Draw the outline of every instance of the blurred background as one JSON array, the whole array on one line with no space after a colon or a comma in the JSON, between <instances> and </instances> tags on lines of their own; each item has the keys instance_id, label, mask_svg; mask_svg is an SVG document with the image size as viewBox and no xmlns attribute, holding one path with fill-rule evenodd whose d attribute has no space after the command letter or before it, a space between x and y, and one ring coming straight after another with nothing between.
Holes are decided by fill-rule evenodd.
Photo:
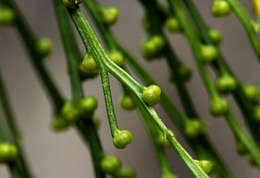
<instances>
[{"instance_id":1,"label":"blurred background","mask_svg":"<svg viewBox=\"0 0 260 178\"><path fill-rule=\"evenodd\" d=\"M36 177L41 178L94 178L93 171L88 150L74 129L61 133L54 133L48 128L52 114L52 109L40 83L31 67L26 53L19 38L14 29L10 28L0 28L0 69L4 78L18 122L23 134L23 144ZM110 154L119 156L122 160L124 165L134 167L139 178L160 178L160 171L148 136L136 111L128 113L121 110L118 104L121 94L120 84L111 76L111 84L113 99L120 128L132 130L134 137L133 143L123 150L116 150L112 144L105 110L100 78L84 83L86 95L92 95L98 98L99 106L96 115L103 121L99 132L105 151ZM186 64L193 69L193 77L188 85L195 104L208 126L207 132L236 178L259 178L260 172L249 164L248 159L237 154L233 135L223 118L214 118L209 115L208 108L208 95L197 70L187 42L182 35L168 35L177 53ZM234 15L225 18L217 19L211 17L210 12L211 1L194 0L202 14L213 27L218 29L223 33L224 39L221 47L233 70L242 82L258 85L260 84L260 66L253 52L243 28ZM104 5L116 5L121 12L119 22L113 27L113 31L120 40L138 59L168 93L175 102L180 106L174 85L170 83L166 64L164 60L157 60L148 63L140 56L140 41L146 37L141 25L141 19L143 15L143 10L136 0L99 0ZM63 49L61 44L51 0L39 1L32 0L16 1L22 10L36 34L40 37L48 37L52 39L55 48L53 54L46 60L46 64L56 80L59 87L68 98L70 98L70 89ZM192 176L173 150L169 148L168 157L174 171L181 178L188 178ZM156 108L167 125L177 133L178 138L185 148L194 156L192 152L160 107L156 105ZM239 121L243 124L241 114L232 100L228 98L232 104L232 110ZM0 166L0 178L9 178L6 166ZM4 116L0 110L0 117Z\"/></svg>"}]
</instances>

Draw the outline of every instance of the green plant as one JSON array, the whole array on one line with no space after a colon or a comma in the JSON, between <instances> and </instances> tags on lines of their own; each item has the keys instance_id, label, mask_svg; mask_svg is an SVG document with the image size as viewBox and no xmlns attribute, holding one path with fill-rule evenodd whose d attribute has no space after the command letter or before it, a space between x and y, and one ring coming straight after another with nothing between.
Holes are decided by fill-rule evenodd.
<instances>
[{"instance_id":1,"label":"green plant","mask_svg":"<svg viewBox=\"0 0 260 178\"><path fill-rule=\"evenodd\" d=\"M137 109L150 137L162 173L162 177L167 178L177 177L171 168L165 152L168 147L172 147L177 153L195 178L208 178L212 173L224 178L233 177L208 137L205 129L206 125L196 109L186 85L193 73L181 60L177 55L166 36L164 29L173 34L177 32L185 36L191 49L196 64L209 96L210 104L209 111L214 116L224 116L235 138L238 153L242 155L249 155L250 161L260 168L259 131L260 110L258 88L252 85L244 84L235 76L226 62L219 47L223 37L219 31L208 26L191 0L167 0L169 6L164 6L156 0L138 0L144 10L143 24L147 37L142 43L141 52L144 58L150 60L164 57L168 65L171 79L177 90L184 112L183 114L166 93L136 59L116 38L109 28L117 22L120 13L118 9L112 6L103 7L95 0L52 0L68 67L72 99L66 99L58 88L52 76L44 65L46 57L52 52L52 42L46 38L38 39L29 26L25 18L16 5L15 0L0 0L0 26L14 26L21 37L30 57L30 61L48 95L53 107L53 118L51 122L51 128L56 132L65 131L71 127L75 128L89 148L96 177L102 178L108 175L117 178L132 178L136 176L134 169L122 167L121 159L114 156L109 156L103 149L98 133L95 112L98 106L96 98L92 96L85 97L82 84L100 74L109 125L113 144L118 149L125 149L134 138L131 132L120 128L117 121L111 94L109 73L121 83L123 92L119 105L128 112ZM6 89L0 76L0 99L5 116L7 128L11 131L11 138L6 137L5 130L0 126L0 162L7 165L13 178L24 177L29 178L33 177L20 142L21 135L9 103ZM245 28L256 55L260 60L260 47L256 35L256 24L237 0L215 0L212 4L211 12L213 16L218 17L228 16L233 11L237 16ZM153 107L159 103L179 130L196 155L196 159L192 158L179 142L174 132L165 125ZM232 113L228 101L222 98L221 94L231 94L234 98L242 112L250 133L243 129ZM84 4L94 21L108 50L104 49L81 8L80 3ZM83 54L80 49L73 30L73 25L77 30L85 49ZM127 63L143 82L145 86L141 84L129 74ZM216 83L213 81L207 67L212 67L217 75Z\"/></svg>"}]
</instances>

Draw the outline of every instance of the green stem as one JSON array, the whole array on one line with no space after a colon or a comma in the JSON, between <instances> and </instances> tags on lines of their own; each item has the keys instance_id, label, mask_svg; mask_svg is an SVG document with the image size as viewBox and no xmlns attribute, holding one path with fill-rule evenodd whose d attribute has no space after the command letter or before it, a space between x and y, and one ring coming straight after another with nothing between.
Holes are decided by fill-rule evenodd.
<instances>
[{"instance_id":1,"label":"green stem","mask_svg":"<svg viewBox=\"0 0 260 178\"><path fill-rule=\"evenodd\" d=\"M113 105L111 92L109 79L108 72L103 68L105 67L100 67L100 72L102 83L103 90L105 101L107 114L109 121L109 123L111 131L111 135L114 136L114 134L118 129L118 125L115 114L114 110L114 106Z\"/></svg>"},{"instance_id":2,"label":"green stem","mask_svg":"<svg viewBox=\"0 0 260 178\"><path fill-rule=\"evenodd\" d=\"M170 6L175 12L184 30L187 40L188 40L191 47L200 71L202 70L206 71L206 72L201 73L201 75L204 79L207 75L207 82L204 80L206 86L209 92L209 93L214 92L216 96L218 93L209 76L205 68L201 63L200 59L199 50L198 52L200 43L195 31L194 31L193 27L189 21L181 4L179 0L168 0ZM246 134L247 135L245 131L241 128L238 129L239 124L237 123L236 127L234 127L234 122L237 122L233 116L231 112L229 112L229 113L225 115L230 127L234 133L235 135L239 136L243 135L244 136L241 142L243 142L251 154L252 157L258 161L260 161L260 160L257 160L258 158L257 154L260 155L260 152L256 144L248 144L244 138ZM247 138L251 138L248 135Z\"/></svg>"},{"instance_id":3,"label":"green stem","mask_svg":"<svg viewBox=\"0 0 260 178\"><path fill-rule=\"evenodd\" d=\"M51 100L54 108L57 113L61 107L62 107L64 99L62 95L61 95L56 87L54 82L46 68L44 66L42 57L39 55L36 49L36 45L37 39L31 30L28 24L27 24L23 15L19 10L13 0L1 0L1 3L5 6L9 7L10 8L14 11L15 15L15 25L23 41L30 56L31 63L33 66L38 76L41 80L41 81L48 92L49 97Z\"/></svg>"},{"instance_id":4,"label":"green stem","mask_svg":"<svg viewBox=\"0 0 260 178\"><path fill-rule=\"evenodd\" d=\"M190 156L181 146L164 124L158 116L154 109L146 105L142 99L141 94L144 87L131 77L129 74L112 62L111 62L109 58L102 47L88 21L78 6L74 9L68 9L70 14L77 29L87 50L91 53L94 58L99 65L104 65L106 70L109 72L121 82L129 88L138 99L140 107L144 108L143 109L150 117L167 137L175 149L187 166L191 171L195 177L201 177L199 178L208 177L204 171L200 168Z\"/></svg>"},{"instance_id":5,"label":"green stem","mask_svg":"<svg viewBox=\"0 0 260 178\"><path fill-rule=\"evenodd\" d=\"M2 79L1 72L0 74L0 102L2 106L3 110L6 120L8 128L10 131L10 132L12 139L17 147L17 148L19 151L18 161L23 171L24 176L29 177L27 178L32 178L33 176L31 172L30 168L21 144L21 136L20 131L16 123L16 120L13 113L9 100L6 88L5 87Z\"/></svg>"},{"instance_id":6,"label":"green stem","mask_svg":"<svg viewBox=\"0 0 260 178\"><path fill-rule=\"evenodd\" d=\"M250 102L246 96L241 83L234 74L227 63L226 62L223 56L221 54L217 57L216 61L213 66L219 76L223 73L227 73L237 79L237 85L236 89L232 92L233 96L242 112L243 113L245 122L246 122L250 129L250 131L256 142L260 143L259 139L259 130L258 128L259 124L255 122L253 114L254 103L253 105L251 101ZM189 13L191 14L191 17L195 23L194 23L198 29L201 40L205 43L209 44L213 44L208 32L209 28L202 17L201 16L198 10L192 0L185 0L183 1L187 8Z\"/></svg>"},{"instance_id":7,"label":"green stem","mask_svg":"<svg viewBox=\"0 0 260 178\"><path fill-rule=\"evenodd\" d=\"M63 46L66 56L68 67L71 84L72 96L75 103L79 102L84 96L82 85L78 68L81 61L81 54L75 38L73 30L69 20L69 17L64 6L63 5L62 1L58 0L53 0L56 15L58 23ZM94 125L94 124L90 118L82 118L76 122L76 126L77 130L84 140L87 140L90 148L91 156L94 165L95 173L97 178L104 178L105 176L104 172L100 169L100 162L104 154L104 152L98 135L97 130Z\"/></svg>"},{"instance_id":8,"label":"green stem","mask_svg":"<svg viewBox=\"0 0 260 178\"><path fill-rule=\"evenodd\" d=\"M256 35L254 24L253 20L250 17L248 13L240 3L238 0L227 0L227 1L231 7L233 11L242 24L247 34L251 44L259 61L260 61L260 45Z\"/></svg>"},{"instance_id":9,"label":"green stem","mask_svg":"<svg viewBox=\"0 0 260 178\"><path fill-rule=\"evenodd\" d=\"M110 48L116 46L117 50L121 51L127 61L131 66L136 73L145 83L147 85L155 84L156 83L151 76L137 61L116 39L112 32L111 32L109 28L103 24L100 16L97 9L101 7L96 1L92 0L93 1L83 0L88 10L91 14L94 20L97 25L99 31L100 31L103 38L109 49ZM228 171L226 166L223 161L219 156L215 149L210 142L206 134L202 134L195 139L190 139L186 137L186 139L195 152L199 157L201 159L209 159L215 161L215 166L217 171L221 177L231 177ZM181 132L183 133L185 122L188 119L182 115L177 108L172 102L164 91L162 91L161 100L161 104L174 123L175 123ZM183 99L183 103L190 103L185 100L185 94L183 94L184 98ZM180 91L184 91L182 87L178 87ZM169 64L173 63L171 59L169 59ZM166 52L169 56L171 53ZM170 55L167 59L171 58L172 58ZM108 44L108 41L113 44ZM166 48L170 50L170 47ZM188 104L185 105L188 107ZM203 155L207 155L206 157ZM200 117L195 117L198 118Z\"/></svg>"}]
</instances>

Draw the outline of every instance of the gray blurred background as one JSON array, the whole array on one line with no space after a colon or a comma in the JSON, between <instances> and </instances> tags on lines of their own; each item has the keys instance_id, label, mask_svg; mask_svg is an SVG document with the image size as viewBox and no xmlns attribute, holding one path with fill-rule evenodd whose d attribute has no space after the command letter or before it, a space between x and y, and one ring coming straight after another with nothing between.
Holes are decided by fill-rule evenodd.
<instances>
[{"instance_id":1,"label":"gray blurred background","mask_svg":"<svg viewBox=\"0 0 260 178\"><path fill-rule=\"evenodd\" d=\"M23 144L36 177L43 178L94 178L88 150L75 131L71 129L64 133L56 134L50 131L49 124L52 114L48 100L28 61L28 57L18 36L12 28L0 28L0 68L8 88L15 113L23 134ZM135 168L139 178L160 178L160 171L147 134L136 112L127 113L118 108L118 102L121 95L121 89L116 80L111 78L113 98L120 128L132 130L134 137L133 143L124 150L116 150L112 143L105 111L100 79L99 78L84 84L86 94L96 96L100 102L97 114L102 120L100 135L104 147L107 153L119 156L124 164ZM259 171L255 168L250 166L247 158L237 156L234 139L232 134L223 118L216 119L211 117L208 112L208 96L199 76L186 40L180 35L169 36L178 54L187 65L194 69L194 76L188 85L196 106L208 125L207 131L235 177L242 178L255 178L260 177ZM195 0L202 14L212 26L222 31L224 38L222 49L236 75L244 82L259 85L260 81L260 66L255 56L242 27L234 15L221 19L215 19L210 16L209 10L211 1ZM116 5L120 10L120 20L113 30L120 40L140 61L168 93L176 103L180 105L174 86L169 82L166 63L162 60L146 63L139 54L140 40L146 38L140 22L144 12L136 0L101 0L102 5ZM46 64L56 80L60 88L66 96L70 97L70 89L64 56L56 23L51 0L39 1L32 0L16 1L24 13L33 29L39 37L49 37L53 40L55 47L53 54L47 59ZM173 169L180 178L188 178L192 176L173 150L169 149L168 156ZM157 106L158 112L167 125L180 135L169 121L167 115ZM236 105L231 101L233 111L238 120L243 124L241 114ZM5 178L9 177L5 166L0 166L0 178ZM190 154L194 155L179 135L180 141ZM0 110L0 117L4 116Z\"/></svg>"}]
</instances>

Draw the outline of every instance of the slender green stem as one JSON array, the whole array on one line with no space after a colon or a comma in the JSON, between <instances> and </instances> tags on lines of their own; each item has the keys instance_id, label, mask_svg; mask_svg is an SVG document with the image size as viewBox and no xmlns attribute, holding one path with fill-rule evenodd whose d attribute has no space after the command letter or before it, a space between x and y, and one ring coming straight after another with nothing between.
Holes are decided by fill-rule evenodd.
<instances>
[{"instance_id":1,"label":"slender green stem","mask_svg":"<svg viewBox=\"0 0 260 178\"><path fill-rule=\"evenodd\" d=\"M116 45L116 50L121 51L127 61L138 75L145 83L147 85L155 84L156 83L149 74L137 61L115 38L115 37L108 27L103 24L100 16L98 13L98 9L101 6L94 0L90 1L84 0L84 2L88 10L91 14L93 18L95 23L98 24L98 30L100 31L105 42L110 49ZM216 169L221 177L231 177L226 167L207 137L206 134L202 134L195 139L190 139L186 137L186 139L195 152L199 157L201 159L209 159L214 161ZM161 104L174 123L175 123L181 132L184 130L185 122L188 119L182 115L177 108L172 102L164 91L162 91ZM169 63L172 64L172 60L169 60ZM171 55L171 52L166 54ZM171 58L170 55L167 59ZM188 104L189 102L184 101ZM108 40L110 42L108 45ZM171 47L167 48L168 49ZM181 87L180 88L181 91Z\"/></svg>"},{"instance_id":2,"label":"slender green stem","mask_svg":"<svg viewBox=\"0 0 260 178\"><path fill-rule=\"evenodd\" d=\"M146 113L140 112L140 114L145 125L150 135L150 138L152 142L154 149L156 155L159 162L160 168L161 166L162 174L171 173L172 173L172 171L166 155L165 150L161 145L159 145L157 140L158 136L158 131L155 125L148 119L146 118L149 118L149 115L146 115Z\"/></svg>"},{"instance_id":3,"label":"slender green stem","mask_svg":"<svg viewBox=\"0 0 260 178\"><path fill-rule=\"evenodd\" d=\"M168 0L169 3L171 8L175 11L176 15L179 20L184 31L187 39L188 40L191 47L197 63L199 69L201 73L202 78L204 78L204 81L209 93L215 92L214 96L215 95L219 95L215 87L212 82L208 73L203 65L200 60L199 50L200 43L196 33L193 28L187 17L179 0ZM225 115L226 119L228 122L230 127L234 133L235 135L239 136L243 135L247 135L247 134L240 126L240 129L239 129L233 125L235 121L236 121L231 112L229 112L229 113ZM242 138L241 142L243 142L249 151L251 155L254 159L258 159L257 152L259 156L260 155L260 151L256 144L249 144L245 142L247 140ZM201 72L202 69L205 72ZM206 81L205 78L209 78ZM232 119L232 122L229 120ZM238 122L237 125L239 126ZM249 136L246 137L250 138Z\"/></svg>"},{"instance_id":4,"label":"slender green stem","mask_svg":"<svg viewBox=\"0 0 260 178\"><path fill-rule=\"evenodd\" d=\"M245 30L247 34L251 44L259 61L260 61L260 45L256 35L254 24L253 20L250 17L248 13L240 3L238 0L227 0L227 1L231 7L233 11L244 27Z\"/></svg>"},{"instance_id":5,"label":"slender green stem","mask_svg":"<svg viewBox=\"0 0 260 178\"><path fill-rule=\"evenodd\" d=\"M62 1L58 0L53 0L56 15L58 23L61 36L62 42L66 56L70 77L72 94L73 100L76 103L80 101L84 96L82 85L78 68L81 61L81 54L74 35L72 27L69 20L69 17L64 6L63 5ZM93 122L90 118L82 118L76 122L76 126L77 130L84 140L87 140L90 148L91 156L93 162L96 175L97 178L105 178L105 173L101 170L100 166L100 162L104 154L104 153L98 134Z\"/></svg>"},{"instance_id":6,"label":"slender green stem","mask_svg":"<svg viewBox=\"0 0 260 178\"><path fill-rule=\"evenodd\" d=\"M26 22L24 17L22 13L20 12L15 3L14 0L1 0L1 3L5 6L9 7L10 8L14 11L15 15L15 25L23 41L30 56L31 63L33 66L38 76L41 80L41 82L45 85L43 85L46 89L47 92L48 90L48 95L52 102L54 108L57 113L63 104L64 99L62 95L61 95L56 87L54 82L46 68L44 66L42 57L38 53L36 49L36 45L37 39L34 34L31 30L29 26Z\"/></svg>"},{"instance_id":7,"label":"slender green stem","mask_svg":"<svg viewBox=\"0 0 260 178\"><path fill-rule=\"evenodd\" d=\"M190 156L181 146L176 139L161 120L153 108L147 106L142 99L141 94L144 87L141 85L122 69L113 63L112 63L102 47L88 21L82 12L79 7L77 7L73 9L68 9L71 16L75 25L79 32L83 42L88 51L89 51L99 65L104 65L107 71L109 72L121 82L128 87L131 91L138 99L140 109L142 106L142 112L145 111L156 124L160 129L167 137L181 158L194 175L196 177L208 177L204 171L200 168Z\"/></svg>"},{"instance_id":8,"label":"slender green stem","mask_svg":"<svg viewBox=\"0 0 260 178\"><path fill-rule=\"evenodd\" d=\"M220 54L217 58L213 65L214 68L218 74L219 76L223 73L227 73L232 76L236 78L237 82L237 86L235 90L232 92L233 96L240 108L244 116L245 121L249 127L252 135L255 139L255 141L259 143L259 134L258 123L256 123L254 119L253 112L254 105L251 101L250 102L246 96L241 83L234 74L229 66L226 62L219 49ZM194 23L198 29L201 40L205 43L209 44L213 44L212 40L210 37L208 32L209 28L202 17L201 16L198 10L192 0L185 0L183 1L187 8L189 13L190 13L191 17L195 23Z\"/></svg>"},{"instance_id":9,"label":"slender green stem","mask_svg":"<svg viewBox=\"0 0 260 178\"><path fill-rule=\"evenodd\" d=\"M118 126L114 110L114 106L113 105L111 92L110 87L110 85L108 73L104 68L105 67L100 67L100 71L102 83L103 91L105 100L107 115L108 115L109 123L111 131L111 135L114 136L114 132L115 133L117 129L118 131Z\"/></svg>"},{"instance_id":10,"label":"slender green stem","mask_svg":"<svg viewBox=\"0 0 260 178\"><path fill-rule=\"evenodd\" d=\"M28 160L27 162L26 157L21 144L21 136L20 131L16 123L16 119L15 118L9 102L9 100L6 88L5 88L1 74L0 72L0 102L2 106L3 110L7 123L8 128L10 131L10 132L12 139L17 147L19 151L19 155L18 160L19 164L21 167L23 171L24 176L29 177L27 178L32 178L33 176L29 167Z\"/></svg>"},{"instance_id":11,"label":"slender green stem","mask_svg":"<svg viewBox=\"0 0 260 178\"><path fill-rule=\"evenodd\" d=\"M252 157L258 166L259 168L260 166L260 151L256 144L255 143L250 137L241 127L238 122L233 116L230 112L228 114L227 112L226 119L227 121L234 132L233 132L235 136L236 137L244 144L250 153Z\"/></svg>"}]
</instances>

